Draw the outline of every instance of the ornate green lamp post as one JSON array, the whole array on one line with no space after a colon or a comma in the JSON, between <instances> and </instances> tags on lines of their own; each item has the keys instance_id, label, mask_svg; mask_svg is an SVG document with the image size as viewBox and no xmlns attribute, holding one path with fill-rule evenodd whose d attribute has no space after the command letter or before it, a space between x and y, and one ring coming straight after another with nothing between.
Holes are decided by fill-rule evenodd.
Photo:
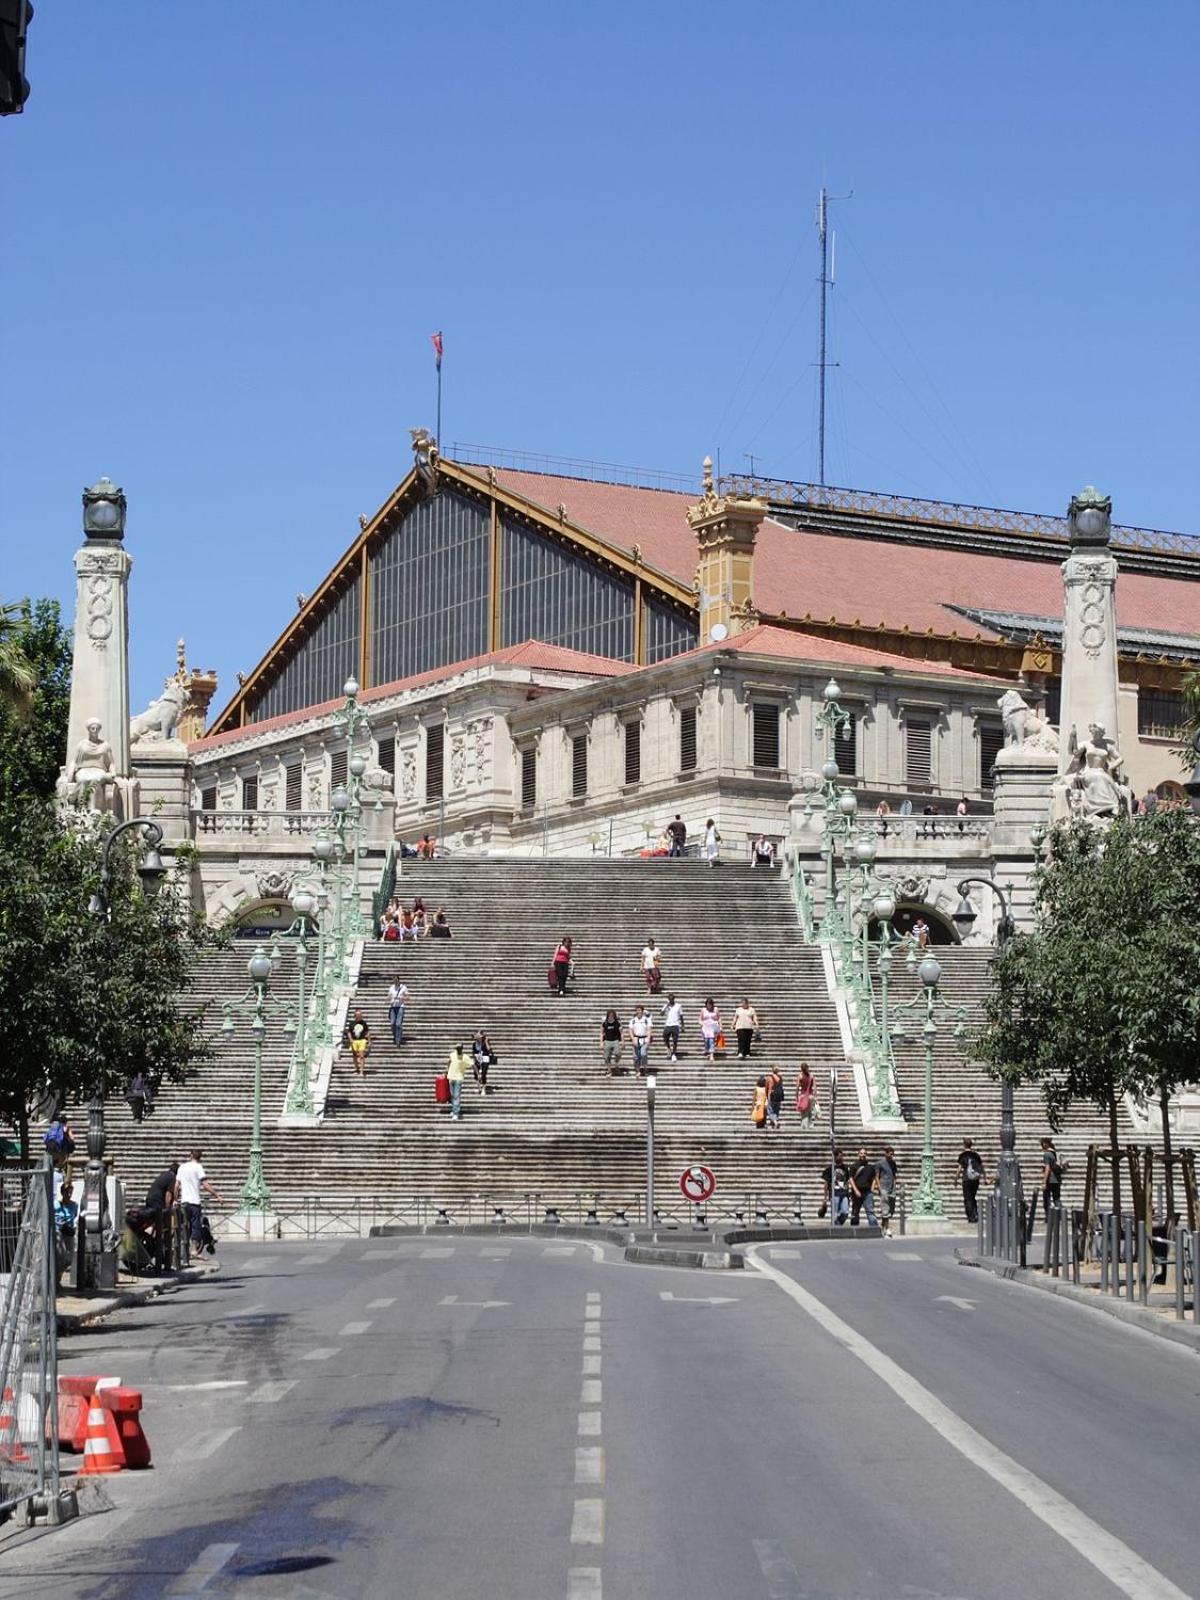
<instances>
[{"instance_id":1,"label":"ornate green lamp post","mask_svg":"<svg viewBox=\"0 0 1200 1600\"><path fill-rule=\"evenodd\" d=\"M915 1219L942 1219L945 1210L944 1201L937 1182L933 1140L933 1058L938 1026L936 1016L939 1009L945 1012L951 1008L940 997L938 988L942 974L941 964L930 954L920 961L917 971L924 991L906 1006L896 1007L897 1012L923 1007L922 1037L924 1049L923 1138L920 1182L913 1203L912 1214ZM959 1007L956 1012L956 1033L962 1030L964 1011Z\"/></svg>"},{"instance_id":2,"label":"ornate green lamp post","mask_svg":"<svg viewBox=\"0 0 1200 1600\"><path fill-rule=\"evenodd\" d=\"M296 936L298 984L295 1060L295 1067L284 1108L287 1113L311 1115L314 1109L310 1079L310 1056L311 1040L307 1023L309 999L305 993L309 924L317 909L317 896L309 889L301 886L293 895L291 903L296 919L283 937ZM273 960L278 960L279 952L277 943L271 951Z\"/></svg>"},{"instance_id":3,"label":"ornate green lamp post","mask_svg":"<svg viewBox=\"0 0 1200 1600\"><path fill-rule=\"evenodd\" d=\"M241 1209L246 1214L261 1218L271 1212L271 1198L264 1171L262 1137L262 1060L267 1014L281 1014L294 1027L291 1004L268 998L267 989L272 967L271 959L264 947L259 944L246 965L252 985L239 1001L223 1001L224 1018L221 1031L228 1035L235 1031L235 1016L250 1016L255 1053L253 1115L248 1173L241 1192Z\"/></svg>"}]
</instances>

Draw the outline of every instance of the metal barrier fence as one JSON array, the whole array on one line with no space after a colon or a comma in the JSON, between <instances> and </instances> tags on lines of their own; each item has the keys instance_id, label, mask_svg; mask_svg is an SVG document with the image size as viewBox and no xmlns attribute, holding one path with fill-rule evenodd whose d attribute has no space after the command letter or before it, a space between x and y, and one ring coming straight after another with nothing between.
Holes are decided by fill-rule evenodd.
<instances>
[{"instance_id":1,"label":"metal barrier fence","mask_svg":"<svg viewBox=\"0 0 1200 1600\"><path fill-rule=\"evenodd\" d=\"M37 1169L0 1170L0 1521L22 1506L29 1523L39 1513L60 1520L57 1402L56 1274L52 1168L48 1159Z\"/></svg>"},{"instance_id":2,"label":"metal barrier fence","mask_svg":"<svg viewBox=\"0 0 1200 1600\"><path fill-rule=\"evenodd\" d=\"M1185 1321L1190 1289L1190 1309L1192 1322L1200 1325L1200 1293L1196 1292L1200 1280L1200 1231L1176 1225L1169 1243L1173 1250L1175 1273L1175 1312L1178 1320ZM1169 1261L1160 1259L1159 1264L1165 1276Z\"/></svg>"},{"instance_id":3,"label":"metal barrier fence","mask_svg":"<svg viewBox=\"0 0 1200 1600\"><path fill-rule=\"evenodd\" d=\"M1100 1292L1144 1304L1148 1303L1152 1263L1151 1238L1144 1219L1130 1213L1120 1214L1101 1210L1097 1213L1093 1243L1093 1251L1100 1268Z\"/></svg>"}]
</instances>

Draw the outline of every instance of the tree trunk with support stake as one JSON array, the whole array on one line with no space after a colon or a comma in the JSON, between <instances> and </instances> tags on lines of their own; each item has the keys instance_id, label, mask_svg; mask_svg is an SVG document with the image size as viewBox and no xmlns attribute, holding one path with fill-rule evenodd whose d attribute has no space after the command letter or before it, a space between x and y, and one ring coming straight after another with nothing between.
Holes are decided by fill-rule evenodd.
<instances>
[{"instance_id":1,"label":"tree trunk with support stake","mask_svg":"<svg viewBox=\"0 0 1200 1600\"><path fill-rule=\"evenodd\" d=\"M1120 1147L1118 1133L1118 1116L1117 1093L1113 1089L1108 1098L1108 1107L1110 1139L1112 1182L1112 1209L1116 1215L1121 1216Z\"/></svg>"},{"instance_id":2,"label":"tree trunk with support stake","mask_svg":"<svg viewBox=\"0 0 1200 1600\"><path fill-rule=\"evenodd\" d=\"M1175 1214L1173 1160L1169 1112L1170 1104L1170 1088L1165 1082L1160 1089L1160 1104L1163 1140L1163 1153L1165 1184L1165 1209L1167 1219Z\"/></svg>"}]
</instances>

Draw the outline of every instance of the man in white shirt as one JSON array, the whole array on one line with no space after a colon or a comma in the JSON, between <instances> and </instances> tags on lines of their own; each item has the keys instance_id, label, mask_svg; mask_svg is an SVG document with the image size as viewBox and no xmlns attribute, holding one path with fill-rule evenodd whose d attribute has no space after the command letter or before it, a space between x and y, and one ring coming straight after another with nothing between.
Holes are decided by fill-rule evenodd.
<instances>
[{"instance_id":1,"label":"man in white shirt","mask_svg":"<svg viewBox=\"0 0 1200 1600\"><path fill-rule=\"evenodd\" d=\"M410 998L410 991L398 974L388 991L388 1016L394 1043L398 1047L404 1042L403 1031L407 1005Z\"/></svg>"},{"instance_id":2,"label":"man in white shirt","mask_svg":"<svg viewBox=\"0 0 1200 1600\"><path fill-rule=\"evenodd\" d=\"M206 1191L220 1204L224 1204L223 1198L208 1179L202 1163L202 1153L200 1149L192 1148L189 1159L180 1165L176 1178L175 1199L183 1208L188 1224L189 1240L198 1251L202 1244L202 1207L201 1190Z\"/></svg>"},{"instance_id":3,"label":"man in white shirt","mask_svg":"<svg viewBox=\"0 0 1200 1600\"><path fill-rule=\"evenodd\" d=\"M635 1070L640 1074L644 1074L648 1060L648 1050L651 1032L651 1022L643 1004L638 1003L628 1025L628 1033L633 1046Z\"/></svg>"},{"instance_id":4,"label":"man in white shirt","mask_svg":"<svg viewBox=\"0 0 1200 1600\"><path fill-rule=\"evenodd\" d=\"M649 993L658 994L661 983L661 964L662 952L653 938L649 936L641 954L641 965Z\"/></svg>"},{"instance_id":5,"label":"man in white shirt","mask_svg":"<svg viewBox=\"0 0 1200 1600\"><path fill-rule=\"evenodd\" d=\"M663 1042L669 1052L670 1062L676 1062L681 1029L683 1024L683 1009L673 993L668 995L667 1001L662 1008L663 1026Z\"/></svg>"}]
</instances>

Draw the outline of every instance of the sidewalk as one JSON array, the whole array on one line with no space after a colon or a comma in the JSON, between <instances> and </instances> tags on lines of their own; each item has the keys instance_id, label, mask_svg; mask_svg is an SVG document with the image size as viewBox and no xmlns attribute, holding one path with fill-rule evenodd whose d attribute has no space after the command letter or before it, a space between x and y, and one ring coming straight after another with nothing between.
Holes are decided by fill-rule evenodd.
<instances>
[{"instance_id":1,"label":"sidewalk","mask_svg":"<svg viewBox=\"0 0 1200 1600\"><path fill-rule=\"evenodd\" d=\"M1178 1320L1173 1282L1164 1286L1151 1284L1147 1305L1100 1292L1100 1271L1098 1265L1081 1265L1078 1286L1067 1277L1057 1278L1045 1274L1037 1267L1022 1268L1006 1261L976 1255L974 1251L958 1248L955 1253L961 1265L992 1272L996 1276L1085 1305L1153 1335L1182 1345L1200 1354L1200 1324L1193 1322L1190 1301L1187 1306L1187 1321Z\"/></svg>"},{"instance_id":2,"label":"sidewalk","mask_svg":"<svg viewBox=\"0 0 1200 1600\"><path fill-rule=\"evenodd\" d=\"M56 1302L58 1335L71 1334L119 1309L145 1304L165 1291L178 1285L202 1280L219 1270L219 1262L214 1259L175 1272L149 1278L121 1273L115 1290L69 1291L58 1296Z\"/></svg>"}]
</instances>

